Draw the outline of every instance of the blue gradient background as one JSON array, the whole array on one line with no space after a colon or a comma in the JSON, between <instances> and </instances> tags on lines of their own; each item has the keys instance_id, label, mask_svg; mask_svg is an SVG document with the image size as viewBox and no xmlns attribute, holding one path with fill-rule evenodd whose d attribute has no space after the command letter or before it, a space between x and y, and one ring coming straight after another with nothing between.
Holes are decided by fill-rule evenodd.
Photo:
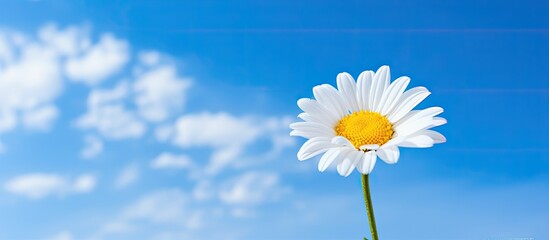
<instances>
[{"instance_id":1,"label":"blue gradient background","mask_svg":"<svg viewBox=\"0 0 549 240\"><path fill-rule=\"evenodd\" d=\"M449 123L437 129L447 137L448 142L429 149L402 149L400 162L394 166L379 162L371 176L372 191L380 239L548 239L549 165L549 78L549 1L322 1L240 1L236 2L194 1L0 1L0 26L32 34L45 23L53 21L62 26L85 23L92 25L95 32L109 31L131 42L133 48L146 49L153 48L185 60L185 72L198 80L187 96L188 102L185 112L224 111L237 115L254 114L268 116L298 115L296 100L302 97L312 97L311 87L323 83L335 84L335 75L345 70L356 77L361 71L391 65L393 79L404 74L412 78L411 86L426 86L433 94L418 107L441 106ZM227 228L245 231L240 239L360 239L368 234L359 176L356 172L346 179L333 172L317 173L316 160L298 162L295 156L298 144L264 167L280 173L284 184L293 188L282 200L259 207L255 218L219 223L207 231L223 233ZM80 161L77 155L81 146L80 134L71 127L71 122L83 112L87 90L78 86L69 86L57 102L63 112L50 133L38 134L16 131L1 136L9 150L0 156L0 182L29 171L76 173L90 170L105 178L112 178L129 160L147 162L166 146L153 145L148 138L109 144L100 162L91 163ZM167 174L149 171L134 187L118 193L100 179L97 188L90 194L31 201L0 191L0 239L39 239L64 229L71 229L75 239L85 239L111 215L144 192L167 186L188 189L191 185L185 181L185 173ZM152 226L140 235L127 235L127 239L149 239L156 230ZM296 203L308 215L293 208ZM198 239L208 239L207 235L196 235Z\"/></svg>"}]
</instances>

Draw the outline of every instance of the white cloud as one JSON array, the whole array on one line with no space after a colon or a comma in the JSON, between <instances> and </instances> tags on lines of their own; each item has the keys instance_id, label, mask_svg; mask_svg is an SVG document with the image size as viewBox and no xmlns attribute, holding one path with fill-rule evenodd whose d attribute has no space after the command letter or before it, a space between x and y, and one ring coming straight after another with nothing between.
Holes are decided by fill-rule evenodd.
<instances>
[{"instance_id":1,"label":"white cloud","mask_svg":"<svg viewBox=\"0 0 549 240\"><path fill-rule=\"evenodd\" d=\"M248 172L236 178L222 189L220 193L220 199L225 203L239 205L255 205L275 200L288 191L289 189L281 186L280 183L279 177L276 173L268 172L259 172L251 171L253 172Z\"/></svg>"},{"instance_id":2,"label":"white cloud","mask_svg":"<svg viewBox=\"0 0 549 240\"><path fill-rule=\"evenodd\" d=\"M156 65L160 63L161 55L159 52L155 51L143 51L139 53L138 58L141 63L147 66L152 66Z\"/></svg>"},{"instance_id":3,"label":"white cloud","mask_svg":"<svg viewBox=\"0 0 549 240\"><path fill-rule=\"evenodd\" d=\"M128 89L128 82L119 82L114 88L110 89L95 89L90 92L87 103L90 108L117 102L124 100L129 94Z\"/></svg>"},{"instance_id":4,"label":"white cloud","mask_svg":"<svg viewBox=\"0 0 549 240\"><path fill-rule=\"evenodd\" d=\"M174 222L180 221L186 212L186 205L188 202L188 196L181 191L176 189L171 190L164 190L152 193L141 198L136 202L128 207L123 213L123 218L129 220L148 220L154 222Z\"/></svg>"},{"instance_id":5,"label":"white cloud","mask_svg":"<svg viewBox=\"0 0 549 240\"><path fill-rule=\"evenodd\" d=\"M48 24L38 30L36 36L30 36L13 31L0 30L0 132L5 132L13 130L21 123L26 129L44 131L50 128L60 113L54 103L63 90L64 78L73 78L91 83L97 83L117 71L127 62L129 55L129 47L126 42L115 38L110 34L104 34L96 45L91 45L88 27L72 26L60 28L54 24Z\"/></svg>"},{"instance_id":6,"label":"white cloud","mask_svg":"<svg viewBox=\"0 0 549 240\"><path fill-rule=\"evenodd\" d=\"M88 112L87 112L77 120L76 125L83 129L95 129L103 136L107 138L113 139L136 138L141 136L145 133L146 125L131 111L126 108L121 100L127 96L128 92L128 87L127 83L123 82L118 84L115 88L106 90L96 89L91 92L88 98Z\"/></svg>"},{"instance_id":7,"label":"white cloud","mask_svg":"<svg viewBox=\"0 0 549 240\"><path fill-rule=\"evenodd\" d=\"M228 166L234 163L236 159L243 158L246 148L255 143L261 139L271 140L273 147L269 152L267 157L272 157L277 154L284 148L294 144L293 140L280 136L288 134L288 118L263 118L250 116L238 117L225 113L212 113L204 112L204 113L185 115L179 118L175 124L172 136L172 143L183 148L200 147L209 147L214 149L210 157L210 161L205 168L205 173L215 175Z\"/></svg>"},{"instance_id":8,"label":"white cloud","mask_svg":"<svg viewBox=\"0 0 549 240\"><path fill-rule=\"evenodd\" d=\"M213 152L212 156L211 156L209 164L206 166L205 171L208 174L216 174L218 173L240 156L242 155L243 150L243 146L238 145L234 145L229 147L221 148Z\"/></svg>"},{"instance_id":9,"label":"white cloud","mask_svg":"<svg viewBox=\"0 0 549 240\"><path fill-rule=\"evenodd\" d=\"M185 168L189 168L192 166L192 162L190 158L188 156L184 155L175 155L170 153L164 152L163 152L154 159L151 163L151 167L156 169L169 168L180 169Z\"/></svg>"},{"instance_id":10,"label":"white cloud","mask_svg":"<svg viewBox=\"0 0 549 240\"><path fill-rule=\"evenodd\" d=\"M59 95L62 89L62 75L60 69L60 53L50 46L44 43L37 41L31 41L18 33L0 31L0 131L6 131L11 130L17 125L18 115L21 113L26 113L25 120L26 125L31 128L47 129L57 114L51 104Z\"/></svg>"},{"instance_id":11,"label":"white cloud","mask_svg":"<svg viewBox=\"0 0 549 240\"><path fill-rule=\"evenodd\" d=\"M61 113L54 103L64 89L64 79L81 82L94 86L122 72L131 58L130 45L126 40L118 38L110 33L102 33L97 41L92 41L89 26L70 26L61 28L54 24L48 24L38 30L35 37L13 31L0 30L0 133L11 131L21 126L31 130L45 131L51 128ZM138 52L134 66L142 70L127 78L136 78L133 83L122 82L111 90L92 90L88 100L88 111L75 122L80 129L96 130L101 137L112 139L138 138L144 134L147 128L146 121L155 122L164 121L181 110L184 105L186 92L191 85L191 80L178 75L175 64L166 56L159 52L153 50ZM167 128L159 127L157 133L158 139L168 139L170 134ZM96 152L100 152L95 144L96 150L83 155L91 158Z\"/></svg>"},{"instance_id":12,"label":"white cloud","mask_svg":"<svg viewBox=\"0 0 549 240\"><path fill-rule=\"evenodd\" d=\"M70 79L83 82L89 85L95 85L106 79L122 69L129 59L129 45L126 41L115 38L112 34L108 33L102 35L98 43L92 46L81 56L70 58L66 64L65 71Z\"/></svg>"},{"instance_id":13,"label":"white cloud","mask_svg":"<svg viewBox=\"0 0 549 240\"><path fill-rule=\"evenodd\" d=\"M170 113L181 109L184 103L184 95L186 91L191 85L191 80L178 77L174 66L170 65L165 65L156 67L149 71L139 75L133 87L136 94L135 102L138 107L138 111L141 116L147 120L155 122L162 121L169 117Z\"/></svg>"},{"instance_id":14,"label":"white cloud","mask_svg":"<svg viewBox=\"0 0 549 240\"><path fill-rule=\"evenodd\" d=\"M57 25L53 24L47 24L39 30L38 35L40 40L48 45L53 49L54 49L61 54L71 56L81 53L85 49L89 48L90 44L89 35L89 29L86 27L82 27L70 26L64 29L59 29Z\"/></svg>"},{"instance_id":15,"label":"white cloud","mask_svg":"<svg viewBox=\"0 0 549 240\"><path fill-rule=\"evenodd\" d=\"M202 113L183 116L178 119L175 125L175 132L172 142L180 147L196 147L207 146L215 149L212 155L209 166L207 168L206 172L213 174L217 173L229 163L229 162L240 154L244 146L256 139L261 132L260 126L249 117L238 118L225 113Z\"/></svg>"},{"instance_id":16,"label":"white cloud","mask_svg":"<svg viewBox=\"0 0 549 240\"><path fill-rule=\"evenodd\" d=\"M123 168L119 174L115 182L115 187L119 189L121 189L125 188L134 183L138 180L139 176L139 167L135 164L130 164Z\"/></svg>"},{"instance_id":17,"label":"white cloud","mask_svg":"<svg viewBox=\"0 0 549 240\"><path fill-rule=\"evenodd\" d=\"M84 129L90 128L94 128L104 137L113 139L136 138L140 137L145 133L146 127L132 112L127 110L122 104L113 104L109 105L106 105L94 108L79 119L78 120L76 125Z\"/></svg>"},{"instance_id":18,"label":"white cloud","mask_svg":"<svg viewBox=\"0 0 549 240\"><path fill-rule=\"evenodd\" d=\"M35 199L39 199L51 194L61 194L67 187L67 181L62 177L57 175L49 174L41 174L37 173L35 174L30 174L19 176L8 181L4 186L5 190L14 194L24 195L24 196Z\"/></svg>"},{"instance_id":19,"label":"white cloud","mask_svg":"<svg viewBox=\"0 0 549 240\"><path fill-rule=\"evenodd\" d=\"M95 157L100 154L103 150L103 143L100 139L93 135L87 135L84 139L85 145L84 150L83 148L80 154L81 156L82 157L86 159L90 159Z\"/></svg>"},{"instance_id":20,"label":"white cloud","mask_svg":"<svg viewBox=\"0 0 549 240\"><path fill-rule=\"evenodd\" d=\"M215 190L214 186L210 181L202 179L202 180L197 183L194 188L192 193L193 197L196 201L203 201L211 199L214 195L215 194Z\"/></svg>"},{"instance_id":21,"label":"white cloud","mask_svg":"<svg viewBox=\"0 0 549 240\"><path fill-rule=\"evenodd\" d=\"M155 130L155 135L156 139L160 142L165 142L169 140L173 135L174 133L174 129L172 125L166 124L164 125L158 126Z\"/></svg>"},{"instance_id":22,"label":"white cloud","mask_svg":"<svg viewBox=\"0 0 549 240\"><path fill-rule=\"evenodd\" d=\"M225 113L211 113L205 112L197 114L185 115L177 120L175 127L176 134L173 139L173 143L182 147L208 146L220 148L227 146L239 145L239 146L247 144L257 138L261 131L257 122L254 122L252 118L248 117L239 118Z\"/></svg>"},{"instance_id":23,"label":"white cloud","mask_svg":"<svg viewBox=\"0 0 549 240\"><path fill-rule=\"evenodd\" d=\"M190 199L188 195L178 189L167 189L152 192L143 196L133 203L129 204L119 215L115 220L108 223L98 232L98 238L102 238L106 235L121 233L126 233L138 230L145 224L160 224L163 226L171 226L179 228L194 228L198 223L195 217L196 213L189 207Z\"/></svg>"},{"instance_id":24,"label":"white cloud","mask_svg":"<svg viewBox=\"0 0 549 240\"><path fill-rule=\"evenodd\" d=\"M61 196L74 193L89 193L95 186L96 180L93 175L86 174L80 176L73 181L70 181L66 178L62 176L54 174L36 173L30 173L13 178L7 181L4 186L5 190L10 193L24 196L33 199L38 199L43 198L49 195L57 195Z\"/></svg>"},{"instance_id":25,"label":"white cloud","mask_svg":"<svg viewBox=\"0 0 549 240\"><path fill-rule=\"evenodd\" d=\"M58 115L58 111L56 107L52 105L48 105L33 109L25 112L23 116L23 122L24 126L30 129L33 129L45 131L49 129Z\"/></svg>"},{"instance_id":26,"label":"white cloud","mask_svg":"<svg viewBox=\"0 0 549 240\"><path fill-rule=\"evenodd\" d=\"M72 191L78 193L87 193L91 191L95 188L96 184L96 177L90 174L86 174L80 176L76 179L72 185Z\"/></svg>"},{"instance_id":27,"label":"white cloud","mask_svg":"<svg viewBox=\"0 0 549 240\"><path fill-rule=\"evenodd\" d=\"M0 133L3 132L11 130L17 125L17 117L15 113L10 110L6 109L0 109Z\"/></svg>"}]
</instances>

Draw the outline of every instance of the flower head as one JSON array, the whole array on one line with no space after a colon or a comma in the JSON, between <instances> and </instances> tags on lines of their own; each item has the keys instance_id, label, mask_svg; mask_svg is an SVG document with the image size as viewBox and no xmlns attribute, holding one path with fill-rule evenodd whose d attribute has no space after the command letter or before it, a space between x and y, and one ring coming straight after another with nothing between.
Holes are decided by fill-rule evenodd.
<instances>
[{"instance_id":1,"label":"flower head","mask_svg":"<svg viewBox=\"0 0 549 240\"><path fill-rule=\"evenodd\" d=\"M340 73L337 77L337 89L327 84L320 85L313 88L314 99L305 98L298 100L297 104L303 111L298 117L305 121L290 124L293 130L290 135L303 137L308 139L302 146L297 155L299 160L305 160L323 153L318 165L318 170L322 172L332 165L337 165L337 169L340 175L349 176L355 168L362 174L369 174L372 170L378 157L387 163L392 164L397 162L400 154L399 147L426 148L446 141L445 136L429 128L446 124L446 119L436 116L444 111L439 107L433 107L421 110L412 110L431 93L424 87L416 87L405 91L410 81L406 76L400 77L391 83L389 66L382 66L377 72L365 71L360 74L357 83L349 73Z\"/></svg>"}]
</instances>

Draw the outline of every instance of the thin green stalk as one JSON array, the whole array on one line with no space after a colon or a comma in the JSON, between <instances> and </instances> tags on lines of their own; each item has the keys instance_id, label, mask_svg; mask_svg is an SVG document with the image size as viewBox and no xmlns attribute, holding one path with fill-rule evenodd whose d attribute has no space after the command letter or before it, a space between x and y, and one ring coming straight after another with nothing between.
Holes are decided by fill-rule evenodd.
<instances>
[{"instance_id":1,"label":"thin green stalk","mask_svg":"<svg viewBox=\"0 0 549 240\"><path fill-rule=\"evenodd\" d=\"M369 175L362 175L362 184L365 202L368 218L370 225L370 229L372 237L372 240L379 240L378 237L375 220L373 207L370 193L369 182Z\"/></svg>"}]
</instances>

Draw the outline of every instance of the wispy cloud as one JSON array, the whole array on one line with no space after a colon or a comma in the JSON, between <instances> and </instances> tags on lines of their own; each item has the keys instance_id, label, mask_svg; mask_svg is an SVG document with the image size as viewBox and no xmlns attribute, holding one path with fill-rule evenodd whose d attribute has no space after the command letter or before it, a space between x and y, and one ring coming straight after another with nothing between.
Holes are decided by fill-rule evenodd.
<instances>
[{"instance_id":1,"label":"wispy cloud","mask_svg":"<svg viewBox=\"0 0 549 240\"><path fill-rule=\"evenodd\" d=\"M93 135L86 135L84 139L85 146L83 150L82 148L81 155L82 158L88 159L93 158L100 154L103 150L103 142L97 137Z\"/></svg>"},{"instance_id":2,"label":"wispy cloud","mask_svg":"<svg viewBox=\"0 0 549 240\"><path fill-rule=\"evenodd\" d=\"M276 143L276 147L291 146L287 144L278 145L280 141L278 137L282 131L286 135L287 128L284 124L287 120L274 118L273 119L250 116L237 117L224 112L216 113L203 112L203 113L183 115L175 122L174 131L171 141L174 144L183 148L202 147L209 147L214 149L209 162L205 169L205 174L215 175L231 164L237 159L242 156L245 149L261 139L265 139L270 140Z\"/></svg>"},{"instance_id":3,"label":"wispy cloud","mask_svg":"<svg viewBox=\"0 0 549 240\"><path fill-rule=\"evenodd\" d=\"M187 228L191 227L195 224L192 216L193 212L189 205L189 196L178 189L164 189L145 194L134 202L130 204L111 221L102 227L97 234L96 238L103 238L109 236L120 234L130 233L138 231L146 224L158 224L170 226L177 226Z\"/></svg>"},{"instance_id":4,"label":"wispy cloud","mask_svg":"<svg viewBox=\"0 0 549 240\"><path fill-rule=\"evenodd\" d=\"M151 167L155 169L184 169L192 167L193 165L192 161L190 157L186 155L175 155L171 153L165 152L157 156L151 163Z\"/></svg>"},{"instance_id":5,"label":"wispy cloud","mask_svg":"<svg viewBox=\"0 0 549 240\"><path fill-rule=\"evenodd\" d=\"M175 112L181 109L184 103L186 90L191 86L191 79L183 79L178 76L175 67L171 65L161 65L139 74L138 75L133 87L136 95L135 102L137 104L139 114L145 119L150 121L157 122L165 120L169 117L171 112ZM148 56L150 57L141 57L149 64L153 64L155 60L150 60L154 57Z\"/></svg>"},{"instance_id":6,"label":"wispy cloud","mask_svg":"<svg viewBox=\"0 0 549 240\"><path fill-rule=\"evenodd\" d=\"M64 196L64 195L80 193L87 193L93 190L96 184L96 177L90 174L85 174L80 176L73 180L70 180L65 177L56 174L36 173L31 173L12 178L4 184L4 189L10 193L24 196L33 199L40 199L52 195Z\"/></svg>"},{"instance_id":7,"label":"wispy cloud","mask_svg":"<svg viewBox=\"0 0 549 240\"><path fill-rule=\"evenodd\" d=\"M229 182L231 183L224 186L219 195L222 202L235 205L255 205L264 203L270 201L274 201L280 198L284 194L289 192L289 188L281 186L280 180L278 174L271 172L262 172L250 171L252 172L247 172Z\"/></svg>"},{"instance_id":8,"label":"wispy cloud","mask_svg":"<svg viewBox=\"0 0 549 240\"><path fill-rule=\"evenodd\" d=\"M133 163L126 166L121 170L116 179L115 183L115 187L119 189L122 189L127 187L136 182L139 178L140 172L139 167L137 164Z\"/></svg>"}]
</instances>

